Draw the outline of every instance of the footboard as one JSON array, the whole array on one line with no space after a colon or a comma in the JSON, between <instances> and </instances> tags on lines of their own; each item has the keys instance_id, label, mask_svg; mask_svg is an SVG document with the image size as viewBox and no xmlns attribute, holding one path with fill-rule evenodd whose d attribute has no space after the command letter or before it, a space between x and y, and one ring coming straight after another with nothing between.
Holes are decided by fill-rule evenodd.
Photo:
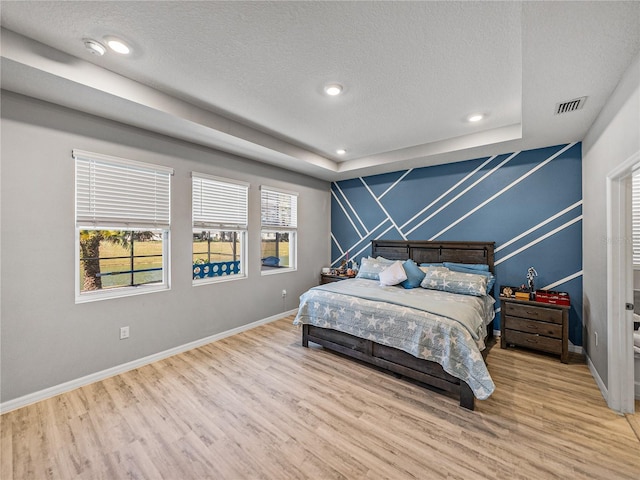
<instances>
[{"instance_id":1,"label":"footboard","mask_svg":"<svg viewBox=\"0 0 640 480\"><path fill-rule=\"evenodd\" d=\"M372 341L334 330L316 327L305 323L302 329L302 345L307 348L309 341L319 344L326 348L373 365L390 372L401 375L454 394L458 396L462 407L473 410L475 406L475 398L468 384L449 374L438 363L415 357L405 352L392 347L385 346Z\"/></svg>"}]
</instances>

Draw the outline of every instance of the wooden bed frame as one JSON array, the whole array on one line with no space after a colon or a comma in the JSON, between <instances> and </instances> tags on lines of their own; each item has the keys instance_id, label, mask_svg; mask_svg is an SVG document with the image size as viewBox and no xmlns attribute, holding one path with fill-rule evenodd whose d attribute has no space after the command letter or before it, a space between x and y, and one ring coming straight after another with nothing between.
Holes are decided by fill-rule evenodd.
<instances>
[{"instance_id":1,"label":"wooden bed frame","mask_svg":"<svg viewBox=\"0 0 640 480\"><path fill-rule=\"evenodd\" d=\"M467 383L449 374L437 363L415 357L401 350L335 330L303 324L302 346L307 347L309 342L317 343L328 349L376 366L384 370L410 378L453 394L458 397L462 407L473 410L475 405L475 397ZM434 263L447 262L488 264L490 272L494 272L494 242L457 242L372 240L372 257L382 256L388 259L399 260L413 259L417 263ZM493 328L491 323L488 327L488 336L492 336ZM482 356L486 358L486 348Z\"/></svg>"}]
</instances>

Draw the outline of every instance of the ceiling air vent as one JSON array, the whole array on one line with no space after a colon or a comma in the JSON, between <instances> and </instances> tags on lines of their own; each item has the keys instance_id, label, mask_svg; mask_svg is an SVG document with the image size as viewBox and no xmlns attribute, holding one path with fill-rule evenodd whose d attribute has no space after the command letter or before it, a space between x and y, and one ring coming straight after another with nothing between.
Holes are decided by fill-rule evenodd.
<instances>
[{"instance_id":1,"label":"ceiling air vent","mask_svg":"<svg viewBox=\"0 0 640 480\"><path fill-rule=\"evenodd\" d=\"M571 112L577 110L582 109L587 97L585 96L560 103L556 104L555 114L561 114Z\"/></svg>"}]
</instances>

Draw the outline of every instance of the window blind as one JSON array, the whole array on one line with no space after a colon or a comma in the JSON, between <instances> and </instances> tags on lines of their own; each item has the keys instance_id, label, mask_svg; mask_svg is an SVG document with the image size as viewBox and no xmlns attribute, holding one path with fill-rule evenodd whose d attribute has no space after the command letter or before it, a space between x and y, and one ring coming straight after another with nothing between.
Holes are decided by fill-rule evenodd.
<instances>
[{"instance_id":1,"label":"window blind","mask_svg":"<svg viewBox=\"0 0 640 480\"><path fill-rule=\"evenodd\" d=\"M633 265L640 267L640 170L633 171L632 182L632 232L633 254Z\"/></svg>"},{"instance_id":2,"label":"window blind","mask_svg":"<svg viewBox=\"0 0 640 480\"><path fill-rule=\"evenodd\" d=\"M192 172L192 208L193 226L197 228L238 229L247 229L248 221L248 190L249 186L247 183L210 176Z\"/></svg>"},{"instance_id":3,"label":"window blind","mask_svg":"<svg viewBox=\"0 0 640 480\"><path fill-rule=\"evenodd\" d=\"M297 193L287 192L263 186L261 189L261 222L263 227L278 229L297 229Z\"/></svg>"},{"instance_id":4,"label":"window blind","mask_svg":"<svg viewBox=\"0 0 640 480\"><path fill-rule=\"evenodd\" d=\"M145 227L150 228L170 228L170 177L173 173L173 169L74 149L73 156L76 162L76 226L97 226L115 228Z\"/></svg>"}]
</instances>

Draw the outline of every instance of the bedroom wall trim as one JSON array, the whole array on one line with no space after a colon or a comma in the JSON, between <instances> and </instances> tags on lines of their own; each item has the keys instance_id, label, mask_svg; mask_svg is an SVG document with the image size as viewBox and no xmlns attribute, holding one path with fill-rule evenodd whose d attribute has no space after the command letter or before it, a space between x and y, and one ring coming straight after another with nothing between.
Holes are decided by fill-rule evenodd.
<instances>
[{"instance_id":1,"label":"bedroom wall trim","mask_svg":"<svg viewBox=\"0 0 640 480\"><path fill-rule=\"evenodd\" d=\"M0 415L8 412L55 396L105 379L161 360L243 332L277 320L289 315L298 313L296 308L238 327L206 337L138 359L54 386L4 402L0 404Z\"/></svg>"},{"instance_id":2,"label":"bedroom wall trim","mask_svg":"<svg viewBox=\"0 0 640 480\"><path fill-rule=\"evenodd\" d=\"M596 369L589 356L586 354L586 359L588 367L604 399L604 400L608 402L608 390L602 379Z\"/></svg>"}]
</instances>

